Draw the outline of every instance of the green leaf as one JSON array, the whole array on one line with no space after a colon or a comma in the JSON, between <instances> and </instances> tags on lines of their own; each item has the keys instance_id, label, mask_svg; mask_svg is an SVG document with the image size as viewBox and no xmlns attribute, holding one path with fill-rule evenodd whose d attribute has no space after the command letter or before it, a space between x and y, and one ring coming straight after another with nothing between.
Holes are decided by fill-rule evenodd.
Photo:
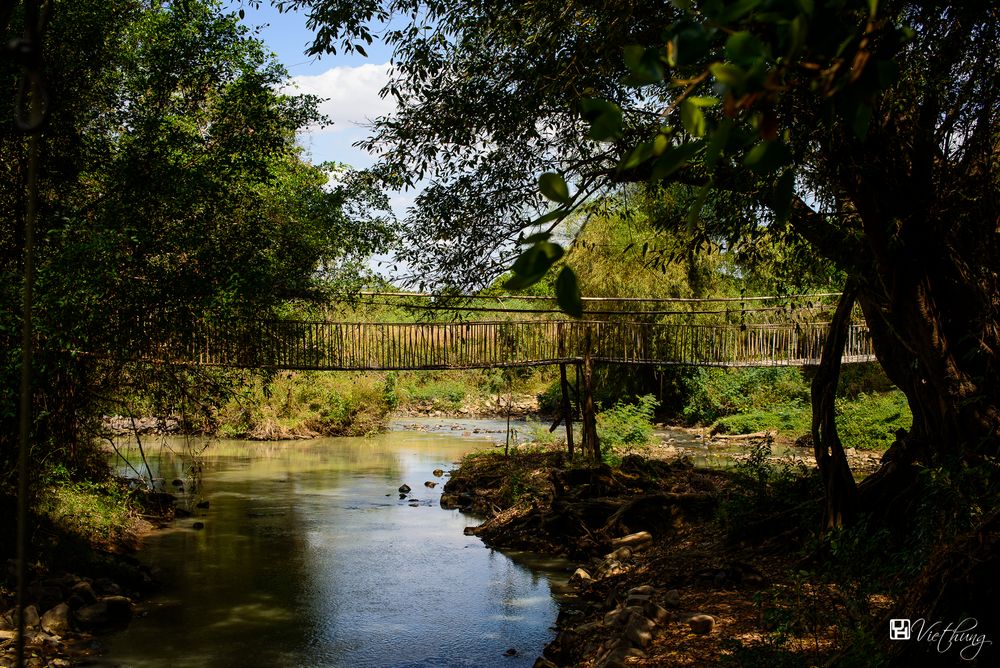
<instances>
[{"instance_id":1,"label":"green leaf","mask_svg":"<svg viewBox=\"0 0 1000 668\"><path fill-rule=\"evenodd\" d=\"M727 23L734 22L742 18L748 14L760 4L762 0L739 0L736 2L729 3L721 13L715 19L721 23Z\"/></svg>"},{"instance_id":2,"label":"green leaf","mask_svg":"<svg viewBox=\"0 0 1000 668\"><path fill-rule=\"evenodd\" d=\"M504 288L512 290L519 290L529 287L541 279L553 264L565 253L562 247L549 241L539 241L522 252L516 259L511 268L513 276L504 283Z\"/></svg>"},{"instance_id":3,"label":"green leaf","mask_svg":"<svg viewBox=\"0 0 1000 668\"><path fill-rule=\"evenodd\" d=\"M634 168L646 161L652 156L652 144L648 142L641 142L621 160L619 162L616 169L620 172Z\"/></svg>"},{"instance_id":4,"label":"green leaf","mask_svg":"<svg viewBox=\"0 0 1000 668\"><path fill-rule=\"evenodd\" d=\"M719 98L707 96L692 96L686 99L690 103L698 107L710 107L718 105L721 102Z\"/></svg>"},{"instance_id":5,"label":"green leaf","mask_svg":"<svg viewBox=\"0 0 1000 668\"><path fill-rule=\"evenodd\" d=\"M705 134L707 127L707 123L704 114L699 106L693 103L689 100L685 100L681 105L681 116L682 124L689 134L695 137L700 137Z\"/></svg>"},{"instance_id":6,"label":"green leaf","mask_svg":"<svg viewBox=\"0 0 1000 668\"><path fill-rule=\"evenodd\" d=\"M641 86L656 83L664 80L665 76L663 65L660 58L660 50L653 48L648 49L640 45L630 45L623 48L624 61L631 74L624 79L626 84L636 86Z\"/></svg>"},{"instance_id":7,"label":"green leaf","mask_svg":"<svg viewBox=\"0 0 1000 668\"><path fill-rule=\"evenodd\" d=\"M759 38L748 31L741 31L733 34L726 40L726 57L731 61L747 65L765 58L767 54L765 45Z\"/></svg>"},{"instance_id":8,"label":"green leaf","mask_svg":"<svg viewBox=\"0 0 1000 668\"><path fill-rule=\"evenodd\" d=\"M696 63L708 53L709 45L709 34L702 23L686 21L681 23L682 26L668 45L668 56L671 66L682 65Z\"/></svg>"},{"instance_id":9,"label":"green leaf","mask_svg":"<svg viewBox=\"0 0 1000 668\"><path fill-rule=\"evenodd\" d=\"M798 14L792 21L789 27L790 46L787 55L792 56L798 53L804 45L808 36L808 18L803 14Z\"/></svg>"},{"instance_id":10,"label":"green leaf","mask_svg":"<svg viewBox=\"0 0 1000 668\"><path fill-rule=\"evenodd\" d=\"M703 145L704 141L695 141L681 144L666 151L662 156L658 158L654 164L650 180L655 181L662 180L674 172L685 163L691 160Z\"/></svg>"},{"instance_id":11,"label":"green leaf","mask_svg":"<svg viewBox=\"0 0 1000 668\"><path fill-rule=\"evenodd\" d=\"M773 172L791 162L791 150L780 140L764 141L753 147L744 158L743 164L759 174L765 174Z\"/></svg>"},{"instance_id":12,"label":"green leaf","mask_svg":"<svg viewBox=\"0 0 1000 668\"><path fill-rule=\"evenodd\" d=\"M718 127L709 134L707 147L705 157L706 164L710 167L714 167L717 163L723 152L727 143L733 125L731 119L725 118L720 123Z\"/></svg>"},{"instance_id":13,"label":"green leaf","mask_svg":"<svg viewBox=\"0 0 1000 668\"><path fill-rule=\"evenodd\" d=\"M710 72L717 81L727 87L739 90L743 87L747 77L747 73L739 66L731 63L712 63L709 67Z\"/></svg>"},{"instance_id":14,"label":"green leaf","mask_svg":"<svg viewBox=\"0 0 1000 668\"><path fill-rule=\"evenodd\" d=\"M550 172L546 172L541 175L538 180L540 192L547 198L558 203L567 203L570 199L568 186L562 176L556 173Z\"/></svg>"},{"instance_id":15,"label":"green leaf","mask_svg":"<svg viewBox=\"0 0 1000 668\"><path fill-rule=\"evenodd\" d=\"M574 272L570 267L564 266L558 274L555 287L556 291L557 302L559 306L564 312L573 317L578 318L582 317L583 313L583 306L579 286Z\"/></svg>"},{"instance_id":16,"label":"green leaf","mask_svg":"<svg viewBox=\"0 0 1000 668\"><path fill-rule=\"evenodd\" d=\"M588 98L581 101L581 108L583 116L590 124L589 136L594 140L603 141L615 138L621 135L623 121L623 114L619 106L607 100L595 98Z\"/></svg>"}]
</instances>

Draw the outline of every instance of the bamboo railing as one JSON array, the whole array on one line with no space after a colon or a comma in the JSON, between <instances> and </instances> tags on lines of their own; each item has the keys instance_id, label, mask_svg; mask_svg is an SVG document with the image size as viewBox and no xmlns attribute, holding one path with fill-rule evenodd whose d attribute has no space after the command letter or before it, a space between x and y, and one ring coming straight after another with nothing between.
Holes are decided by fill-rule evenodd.
<instances>
[{"instance_id":1,"label":"bamboo railing","mask_svg":"<svg viewBox=\"0 0 1000 668\"><path fill-rule=\"evenodd\" d=\"M460 369L529 366L579 362L587 356L594 362L634 365L679 365L733 367L764 366L804 366L818 364L827 332L827 323L745 324L704 324L575 320L544 320L423 323L334 322L280 320L276 321L203 323L176 339L154 345L130 345L128 356L135 360L242 368L267 368L297 370L401 370ZM854 323L850 330L842 362L862 362L875 360L866 325Z\"/></svg>"}]
</instances>

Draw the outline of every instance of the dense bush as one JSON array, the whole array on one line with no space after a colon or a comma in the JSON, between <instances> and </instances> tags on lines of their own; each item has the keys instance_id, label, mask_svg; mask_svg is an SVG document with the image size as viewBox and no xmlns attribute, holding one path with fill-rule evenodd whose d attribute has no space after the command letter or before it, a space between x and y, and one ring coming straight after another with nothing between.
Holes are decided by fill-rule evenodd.
<instances>
[{"instance_id":1,"label":"dense bush","mask_svg":"<svg viewBox=\"0 0 1000 668\"><path fill-rule=\"evenodd\" d=\"M618 402L611 408L597 413L596 418L597 436L606 460L616 452L626 452L646 446L652 438L653 429L652 421L655 410L659 403L652 394L636 397L635 403Z\"/></svg>"},{"instance_id":2,"label":"dense bush","mask_svg":"<svg viewBox=\"0 0 1000 668\"><path fill-rule=\"evenodd\" d=\"M849 447L879 450L888 448L894 440L896 430L909 427L913 419L904 394L898 391L878 394L860 394L854 399L838 399L836 405L838 417L837 422L842 441Z\"/></svg>"},{"instance_id":3,"label":"dense bush","mask_svg":"<svg viewBox=\"0 0 1000 668\"><path fill-rule=\"evenodd\" d=\"M685 379L687 400L682 411L683 418L689 423L712 423L724 416L748 412L758 409L768 409L774 406L798 401L809 402L809 384L798 369L789 367L764 367L747 369L729 369L701 368Z\"/></svg>"}]
</instances>

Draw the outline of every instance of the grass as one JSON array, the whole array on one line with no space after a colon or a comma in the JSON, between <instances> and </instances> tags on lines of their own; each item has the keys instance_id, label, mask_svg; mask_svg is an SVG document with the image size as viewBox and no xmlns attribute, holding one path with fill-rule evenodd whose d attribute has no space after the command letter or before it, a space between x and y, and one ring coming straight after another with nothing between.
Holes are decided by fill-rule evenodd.
<instances>
[{"instance_id":1,"label":"grass","mask_svg":"<svg viewBox=\"0 0 1000 668\"><path fill-rule=\"evenodd\" d=\"M74 482L64 479L50 480L40 492L37 513L51 522L56 533L69 535L81 543L88 544L92 547L114 552L124 548L134 546L139 536L148 526L141 517L137 501L123 484L116 480L101 482Z\"/></svg>"},{"instance_id":2,"label":"grass","mask_svg":"<svg viewBox=\"0 0 1000 668\"><path fill-rule=\"evenodd\" d=\"M217 420L217 433L223 437L267 440L321 435L328 436L354 436L375 433L384 429L389 415L397 402L393 378L386 374L344 374L317 372L287 372L276 375L270 382L256 381L220 409Z\"/></svg>"},{"instance_id":3,"label":"grass","mask_svg":"<svg viewBox=\"0 0 1000 668\"><path fill-rule=\"evenodd\" d=\"M897 429L908 428L911 422L911 415L904 395L898 391L876 394L862 393L853 398L839 398L836 403L838 431L845 447L878 451L885 450L892 444ZM793 401L768 409L756 409L720 418L713 423L712 428L715 433L746 434L772 430L780 435L793 438L809 432L811 427L811 408L806 402Z\"/></svg>"}]
</instances>

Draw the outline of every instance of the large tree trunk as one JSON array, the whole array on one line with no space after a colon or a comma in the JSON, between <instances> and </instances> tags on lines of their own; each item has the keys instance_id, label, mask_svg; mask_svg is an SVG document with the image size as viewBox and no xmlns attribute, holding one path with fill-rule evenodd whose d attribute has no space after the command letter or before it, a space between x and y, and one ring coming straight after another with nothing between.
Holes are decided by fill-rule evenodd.
<instances>
[{"instance_id":1,"label":"large tree trunk","mask_svg":"<svg viewBox=\"0 0 1000 668\"><path fill-rule=\"evenodd\" d=\"M877 357L888 376L905 394L914 418L910 430L897 434L897 441L883 458L883 467L860 486L861 506L892 524L916 509L920 496L916 465L951 468L981 465L981 474L996 480L1000 474L994 462L1000 451L1000 298L995 270L974 270L961 261L960 241L942 235L935 244L931 238L913 238L891 257L883 257L862 285L858 299L866 318ZM981 239L982 245L996 244L996 239Z\"/></svg>"},{"instance_id":2,"label":"large tree trunk","mask_svg":"<svg viewBox=\"0 0 1000 668\"><path fill-rule=\"evenodd\" d=\"M843 352L849 329L857 290L854 282L849 282L841 296L830 326L819 366L813 379L811 387L812 419L812 432L815 456L825 487L825 513L824 524L827 529L851 523L857 511L857 488L843 447L838 434L835 419L835 400Z\"/></svg>"}]
</instances>

